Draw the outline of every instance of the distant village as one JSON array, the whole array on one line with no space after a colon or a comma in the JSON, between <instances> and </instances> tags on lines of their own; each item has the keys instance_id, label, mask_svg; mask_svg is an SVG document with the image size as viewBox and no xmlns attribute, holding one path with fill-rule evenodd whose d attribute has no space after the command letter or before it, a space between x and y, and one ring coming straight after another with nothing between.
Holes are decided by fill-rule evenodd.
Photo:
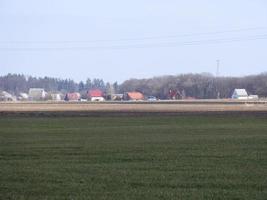
<instances>
[{"instance_id":1,"label":"distant village","mask_svg":"<svg viewBox=\"0 0 267 200\"><path fill-rule=\"evenodd\" d=\"M85 96L80 94L79 92L74 92L65 94L57 92L48 92L41 88L30 88L28 93L21 92L18 96L13 95L5 91L0 91L0 101L73 101L83 101L81 102L88 101L96 102L111 101L154 101L161 100L154 96L148 96L140 92L136 91L126 92L122 94L111 94L113 93L105 94L102 90L98 89L92 89L88 91ZM239 100L257 100L259 99L258 95L249 95L245 89L235 89L231 97L228 98ZM186 99L191 100L195 98L189 97L183 97L181 93L178 91L169 90L169 94L167 99L170 100Z\"/></svg>"},{"instance_id":2,"label":"distant village","mask_svg":"<svg viewBox=\"0 0 267 200\"><path fill-rule=\"evenodd\" d=\"M110 100L113 101L119 101L128 100L128 101L132 100L136 101L140 100L157 100L156 97L148 96L150 97L145 97L142 93L134 91L135 92L127 92L123 94L105 94L102 90L98 89L94 89L90 90L86 93L86 96L82 95L78 92L67 93L65 94L57 92L48 92L41 88L30 88L29 92L27 93L21 93L17 96L15 96L5 91L1 91L0 94L0 100L3 101L91 101L98 102Z\"/></svg>"},{"instance_id":3,"label":"distant village","mask_svg":"<svg viewBox=\"0 0 267 200\"><path fill-rule=\"evenodd\" d=\"M77 83L70 79L61 79L45 77L44 78L28 77L17 74L9 74L4 76L0 76L0 101L51 101L89 101L93 102L114 101L147 101L170 100L184 100L207 99L223 99L252 100L265 99L267 96L267 73L257 75L244 77L215 77L209 74L185 74L174 76L163 76L146 79L129 79L120 84L114 83L106 83L101 79L97 79L82 81Z\"/></svg>"}]
</instances>

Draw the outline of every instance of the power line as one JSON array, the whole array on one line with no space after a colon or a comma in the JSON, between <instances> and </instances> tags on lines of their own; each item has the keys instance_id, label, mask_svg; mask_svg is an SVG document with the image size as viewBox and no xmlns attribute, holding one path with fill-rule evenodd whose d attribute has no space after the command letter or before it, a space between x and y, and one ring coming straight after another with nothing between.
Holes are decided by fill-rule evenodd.
<instances>
[{"instance_id":1,"label":"power line","mask_svg":"<svg viewBox=\"0 0 267 200\"><path fill-rule=\"evenodd\" d=\"M137 41L151 40L158 39L172 39L184 37L197 36L213 35L217 35L227 33L236 33L252 31L261 30L267 30L267 27L252 27L250 28L234 29L218 31L204 32L197 33L183 34L176 35L156 36L144 37L134 38L130 38L114 39L108 40L110 39L93 40L75 41L0 41L0 44L64 44L83 43L89 43L108 42L118 42Z\"/></svg>"},{"instance_id":2,"label":"power line","mask_svg":"<svg viewBox=\"0 0 267 200\"><path fill-rule=\"evenodd\" d=\"M151 48L172 47L182 46L199 45L218 44L227 43L231 43L245 41L263 40L267 39L267 34L262 34L264 35L257 35L246 37L221 38L216 39L202 40L197 40L181 42L166 42L162 43L140 44L133 44L123 45L91 46L83 46L53 47L4 47L0 48L0 51L32 51L59 50L99 50L104 49L109 50L122 49L143 48Z\"/></svg>"}]
</instances>

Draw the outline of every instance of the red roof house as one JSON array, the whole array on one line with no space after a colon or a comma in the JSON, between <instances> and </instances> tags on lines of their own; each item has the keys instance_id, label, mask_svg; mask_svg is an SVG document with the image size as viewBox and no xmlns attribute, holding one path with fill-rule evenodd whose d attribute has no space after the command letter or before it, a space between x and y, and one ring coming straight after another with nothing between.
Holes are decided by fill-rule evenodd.
<instances>
[{"instance_id":1,"label":"red roof house","mask_svg":"<svg viewBox=\"0 0 267 200\"><path fill-rule=\"evenodd\" d=\"M102 91L98 89L95 89L88 91L88 93L87 93L89 98L96 97L103 97L104 95Z\"/></svg>"},{"instance_id":2,"label":"red roof house","mask_svg":"<svg viewBox=\"0 0 267 200\"><path fill-rule=\"evenodd\" d=\"M92 101L102 101L106 100L104 98L104 94L101 90L97 89L93 89L87 92L87 94L88 99L90 99Z\"/></svg>"}]
</instances>

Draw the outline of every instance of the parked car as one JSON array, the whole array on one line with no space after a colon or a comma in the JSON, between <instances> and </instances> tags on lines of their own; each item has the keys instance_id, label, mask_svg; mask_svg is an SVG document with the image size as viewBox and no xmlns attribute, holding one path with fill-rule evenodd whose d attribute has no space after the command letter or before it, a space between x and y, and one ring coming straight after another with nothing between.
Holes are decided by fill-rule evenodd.
<instances>
[{"instance_id":1,"label":"parked car","mask_svg":"<svg viewBox=\"0 0 267 200\"><path fill-rule=\"evenodd\" d=\"M157 98L154 96L148 96L147 99L147 101L157 101Z\"/></svg>"}]
</instances>

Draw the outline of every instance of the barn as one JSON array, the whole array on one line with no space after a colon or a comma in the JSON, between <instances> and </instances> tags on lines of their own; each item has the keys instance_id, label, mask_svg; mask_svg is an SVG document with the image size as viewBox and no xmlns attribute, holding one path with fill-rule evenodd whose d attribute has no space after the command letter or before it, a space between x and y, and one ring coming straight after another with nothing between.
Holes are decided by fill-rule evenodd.
<instances>
[{"instance_id":1,"label":"barn","mask_svg":"<svg viewBox=\"0 0 267 200\"><path fill-rule=\"evenodd\" d=\"M87 96L89 100L94 101L103 101L105 100L104 95L104 94L101 90L97 89L92 89L94 90L90 90L87 92Z\"/></svg>"},{"instance_id":2,"label":"barn","mask_svg":"<svg viewBox=\"0 0 267 200\"><path fill-rule=\"evenodd\" d=\"M40 88L30 88L29 91L29 100L44 100L46 96L47 93L46 93L44 89Z\"/></svg>"},{"instance_id":3,"label":"barn","mask_svg":"<svg viewBox=\"0 0 267 200\"><path fill-rule=\"evenodd\" d=\"M124 94L124 100L136 101L140 101L144 100L144 95L140 92L128 92Z\"/></svg>"}]
</instances>

